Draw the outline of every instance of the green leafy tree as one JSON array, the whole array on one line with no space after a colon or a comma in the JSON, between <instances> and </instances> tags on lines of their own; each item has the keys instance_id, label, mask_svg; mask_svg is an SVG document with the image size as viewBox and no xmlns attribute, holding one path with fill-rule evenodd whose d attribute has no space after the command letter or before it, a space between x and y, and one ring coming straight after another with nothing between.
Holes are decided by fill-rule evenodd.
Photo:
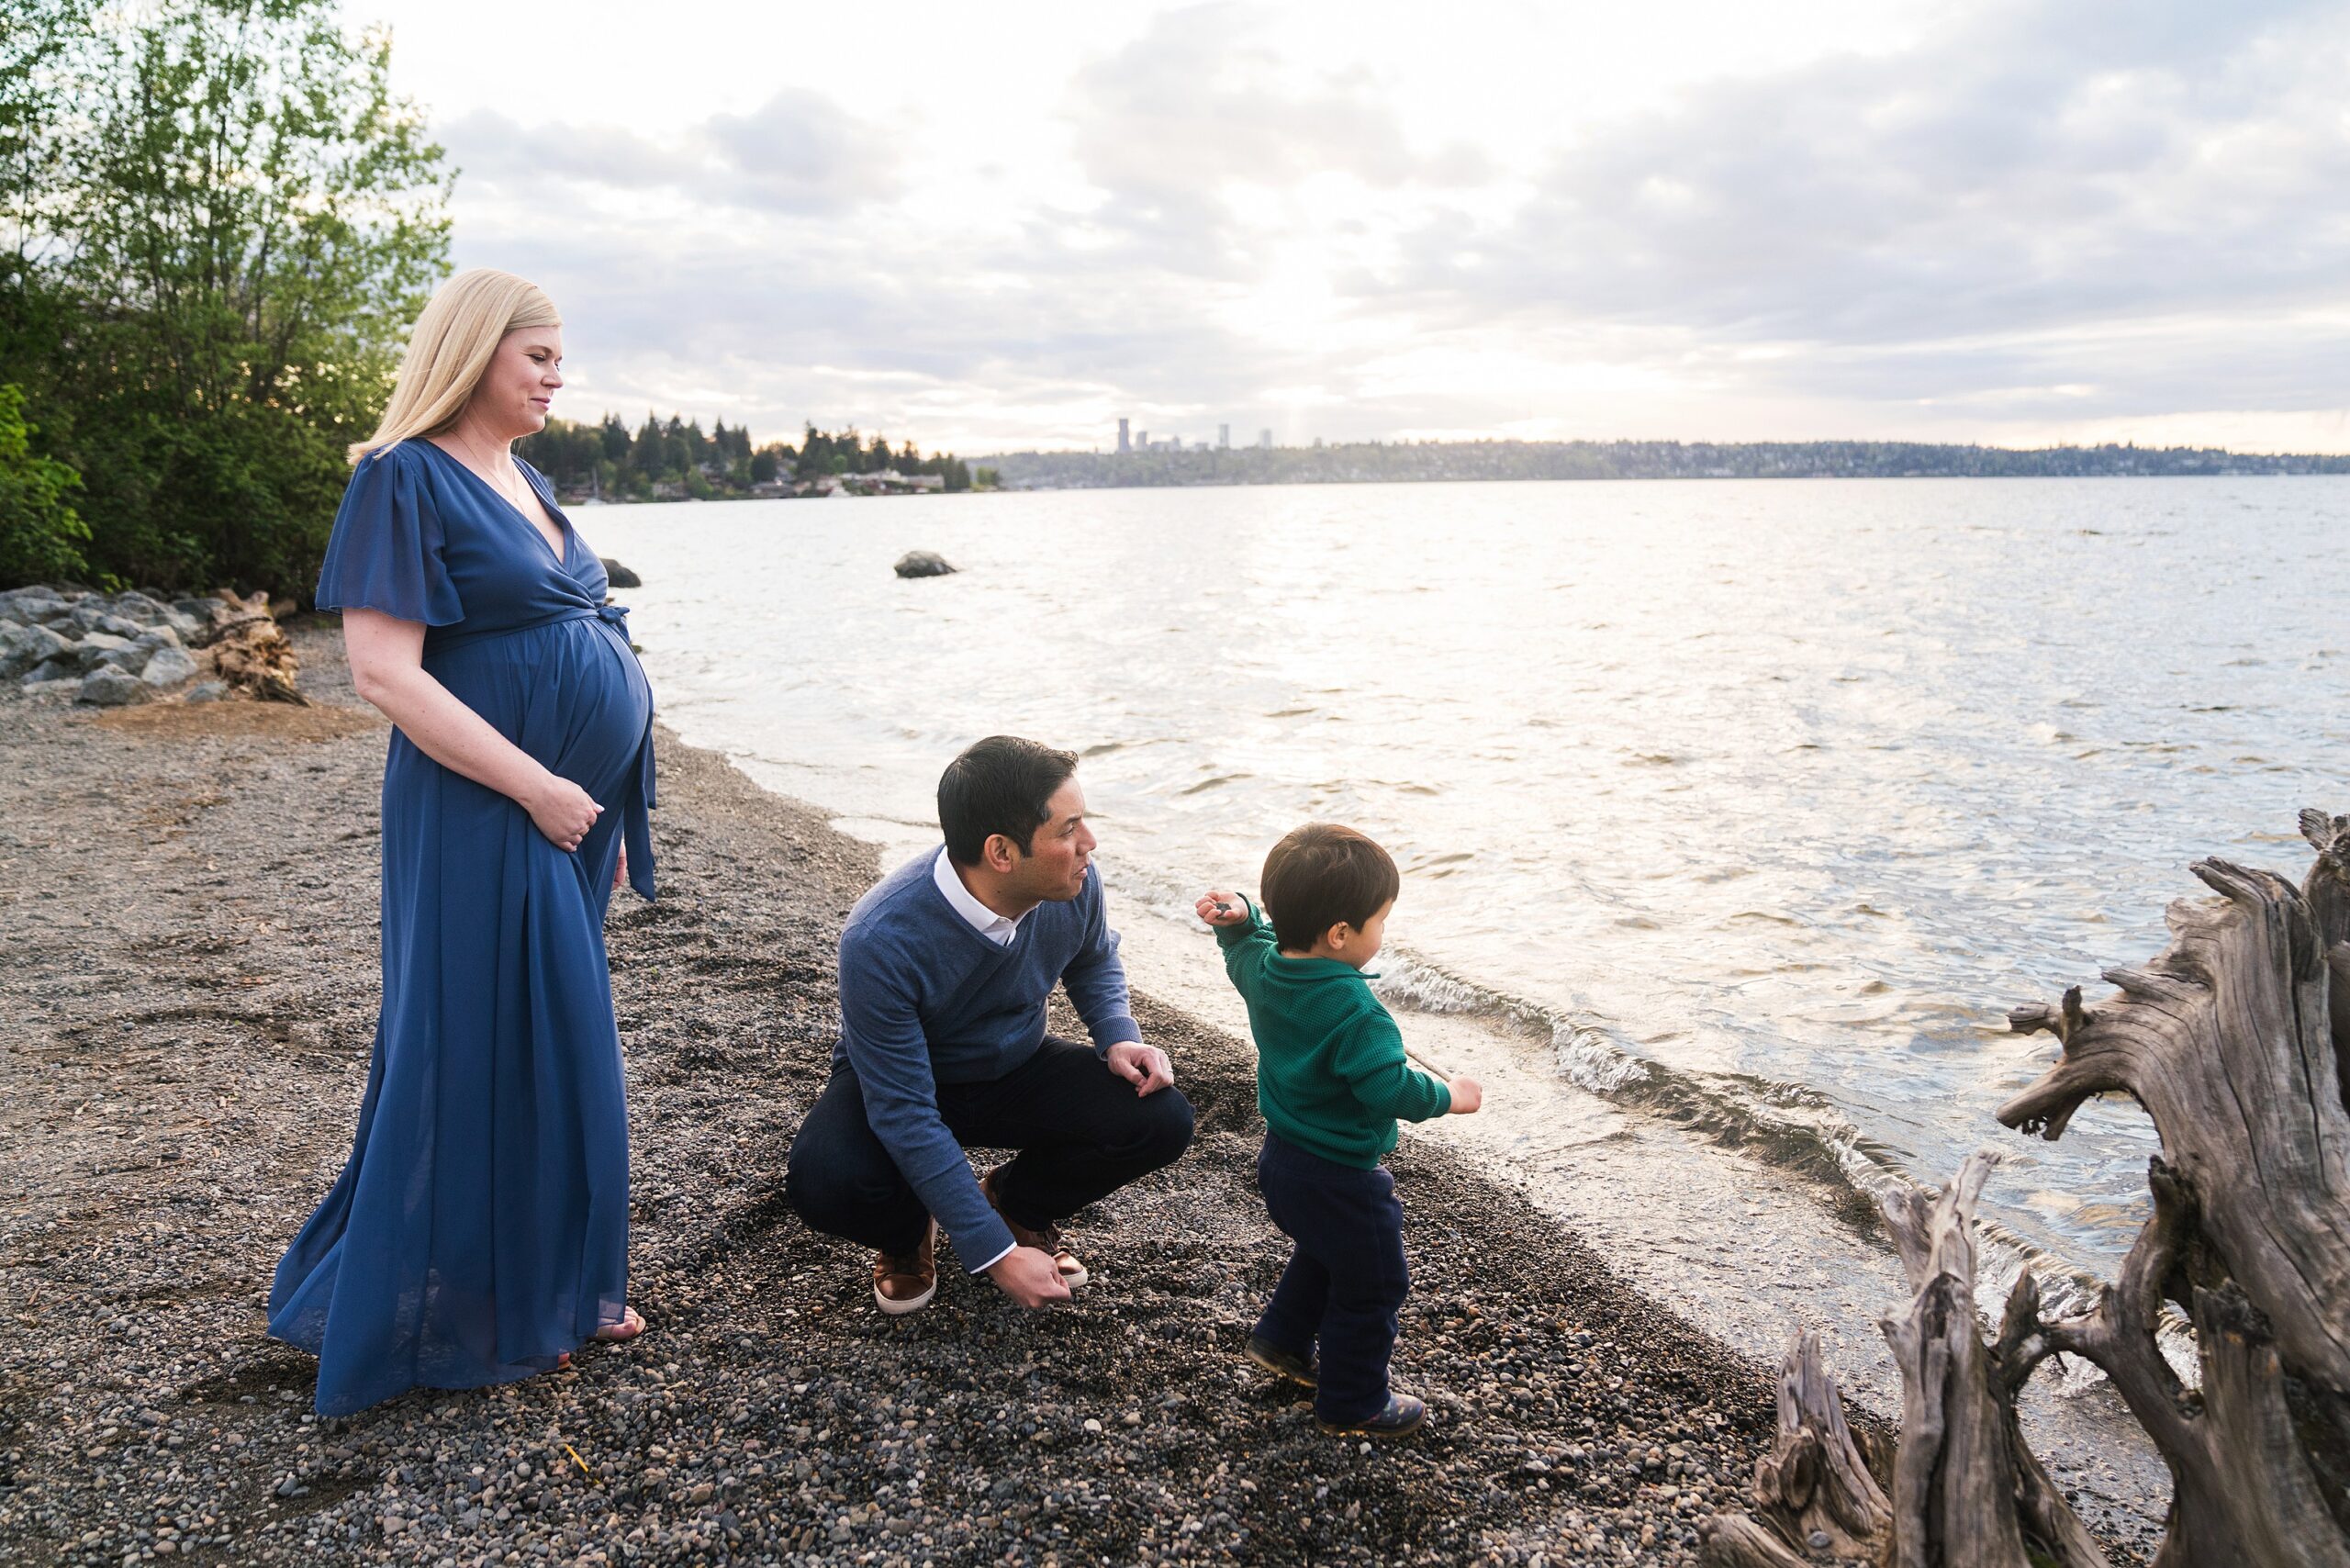
<instances>
[{"instance_id":1,"label":"green leafy tree","mask_svg":"<svg viewBox=\"0 0 2350 1568\"><path fill-rule=\"evenodd\" d=\"M341 449L371 430L389 387L401 334L446 266L448 173L414 108L390 93L388 37L346 35L326 0L167 0L129 8L83 2L49 7L70 23L42 65L49 89L6 89L31 106L0 153L28 140L46 150L36 192L10 194L21 278L0 343L0 375L32 385L43 411L42 446L84 474L92 568L130 580L197 586L225 579L293 593L309 590L346 476Z\"/></svg>"},{"instance_id":2,"label":"green leafy tree","mask_svg":"<svg viewBox=\"0 0 2350 1568\"><path fill-rule=\"evenodd\" d=\"M20 386L0 384L0 582L17 583L82 577L88 570L83 550L92 534L65 498L82 486L81 477L67 465L32 454L29 438L33 431L24 419L25 396Z\"/></svg>"}]
</instances>

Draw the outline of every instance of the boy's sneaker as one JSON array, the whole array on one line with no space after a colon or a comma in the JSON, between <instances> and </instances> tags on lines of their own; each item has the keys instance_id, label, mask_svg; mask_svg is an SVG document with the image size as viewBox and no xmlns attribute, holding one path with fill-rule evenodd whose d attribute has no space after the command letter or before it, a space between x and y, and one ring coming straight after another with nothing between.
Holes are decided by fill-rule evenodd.
<instances>
[{"instance_id":1,"label":"boy's sneaker","mask_svg":"<svg viewBox=\"0 0 2350 1568\"><path fill-rule=\"evenodd\" d=\"M934 1220L929 1223L923 1240L913 1252L901 1255L878 1253L873 1269L873 1287L876 1305L884 1315L905 1316L928 1306L936 1294L938 1278L934 1249L938 1233Z\"/></svg>"},{"instance_id":2,"label":"boy's sneaker","mask_svg":"<svg viewBox=\"0 0 2350 1568\"><path fill-rule=\"evenodd\" d=\"M1045 1251L1052 1257L1062 1282L1072 1292L1089 1283L1090 1271L1068 1247L1064 1234L1058 1226L1049 1226L1040 1231L1025 1226L1003 1212L996 1193L996 1182L1002 1167L990 1170L980 1181L981 1193L1011 1230L1017 1244Z\"/></svg>"},{"instance_id":3,"label":"boy's sneaker","mask_svg":"<svg viewBox=\"0 0 2350 1568\"><path fill-rule=\"evenodd\" d=\"M1316 1370L1311 1362L1276 1346L1259 1336L1250 1334L1244 1344L1244 1357L1262 1370L1309 1388L1316 1387Z\"/></svg>"},{"instance_id":4,"label":"boy's sneaker","mask_svg":"<svg viewBox=\"0 0 2350 1568\"><path fill-rule=\"evenodd\" d=\"M1386 1439L1404 1437L1418 1429L1426 1419L1426 1406L1419 1398L1408 1394L1393 1394L1382 1410L1360 1423L1337 1424L1317 1419L1317 1425L1325 1433Z\"/></svg>"}]
</instances>

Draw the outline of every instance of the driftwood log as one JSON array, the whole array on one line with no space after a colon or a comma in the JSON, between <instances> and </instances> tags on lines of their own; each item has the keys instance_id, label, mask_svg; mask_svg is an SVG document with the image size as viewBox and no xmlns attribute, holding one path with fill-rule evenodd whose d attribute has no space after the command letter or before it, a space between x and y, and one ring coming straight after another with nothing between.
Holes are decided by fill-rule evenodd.
<instances>
[{"instance_id":1,"label":"driftwood log","mask_svg":"<svg viewBox=\"0 0 2350 1568\"><path fill-rule=\"evenodd\" d=\"M2056 1002L2016 1009L2010 1027L2055 1036L2060 1059L1997 1114L2007 1126L2056 1139L2090 1095L2124 1092L2148 1114L2162 1144L2148 1170L2153 1209L2119 1272L2086 1315L2045 1321L2032 1276L2022 1274L1988 1343L1977 1332L1971 1210L1994 1158L1975 1155L1938 1197L1901 1193L1885 1209L1915 1294L1907 1315L1884 1325L1904 1387L1903 1424L1883 1518L1819 1500L1872 1495L1847 1475L1859 1462L1813 1338L1799 1339L1782 1375L1779 1447L1758 1467L1754 1513L1714 1520L1707 1552L1726 1568L1856 1560L1899 1567L2102 1563L2106 1559L2025 1444L2013 1410L2017 1394L2044 1359L2075 1354L2102 1370L2165 1461L2174 1487L2156 1568L2350 1568L2350 1109L2342 1062L2350 1046L2350 819L2305 811L2300 824L2317 857L2302 884L2213 858L2191 868L2219 897L2173 904L2170 945L2147 966L2107 972L2118 993L2089 1008L2076 987ZM2166 1302L2190 1325L2199 1377L2189 1388L2164 1357L2158 1338Z\"/></svg>"}]
</instances>

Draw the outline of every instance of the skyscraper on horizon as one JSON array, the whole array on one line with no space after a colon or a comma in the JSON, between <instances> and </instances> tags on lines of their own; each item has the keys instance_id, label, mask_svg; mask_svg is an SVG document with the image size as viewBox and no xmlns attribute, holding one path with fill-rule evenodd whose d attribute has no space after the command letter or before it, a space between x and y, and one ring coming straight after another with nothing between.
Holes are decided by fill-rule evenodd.
<instances>
[{"instance_id":1,"label":"skyscraper on horizon","mask_svg":"<svg viewBox=\"0 0 2350 1568\"><path fill-rule=\"evenodd\" d=\"M1229 450L1231 445L1230 435L1230 424L1223 423L1218 425L1218 449L1223 450Z\"/></svg>"},{"instance_id":2,"label":"skyscraper on horizon","mask_svg":"<svg viewBox=\"0 0 2350 1568\"><path fill-rule=\"evenodd\" d=\"M1259 444L1260 450L1271 450L1274 444L1272 430L1268 428L1260 431Z\"/></svg>"},{"instance_id":3,"label":"skyscraper on horizon","mask_svg":"<svg viewBox=\"0 0 2350 1568\"><path fill-rule=\"evenodd\" d=\"M1117 423L1117 453L1125 454L1132 452L1128 417L1119 417Z\"/></svg>"}]
</instances>

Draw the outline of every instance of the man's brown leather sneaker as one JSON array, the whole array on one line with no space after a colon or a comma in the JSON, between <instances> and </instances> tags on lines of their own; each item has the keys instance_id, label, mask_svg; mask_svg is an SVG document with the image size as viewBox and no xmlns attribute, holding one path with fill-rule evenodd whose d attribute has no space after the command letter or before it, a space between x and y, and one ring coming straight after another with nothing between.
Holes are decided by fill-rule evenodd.
<instances>
[{"instance_id":1,"label":"man's brown leather sneaker","mask_svg":"<svg viewBox=\"0 0 2350 1568\"><path fill-rule=\"evenodd\" d=\"M1040 1231L1026 1226L1004 1213L996 1193L996 1180L1002 1170L1001 1166L984 1175L980 1183L983 1193L1012 1232L1018 1245L1038 1249L1051 1255L1064 1284L1072 1291L1088 1284L1091 1273L1068 1247L1059 1226L1050 1226Z\"/></svg>"},{"instance_id":2,"label":"man's brown leather sneaker","mask_svg":"<svg viewBox=\"0 0 2350 1568\"><path fill-rule=\"evenodd\" d=\"M934 1220L929 1222L923 1239L914 1251L901 1255L878 1253L874 1265L874 1295L877 1305L885 1315L901 1316L912 1313L928 1305L935 1296L938 1280L935 1254L937 1227Z\"/></svg>"}]
</instances>

